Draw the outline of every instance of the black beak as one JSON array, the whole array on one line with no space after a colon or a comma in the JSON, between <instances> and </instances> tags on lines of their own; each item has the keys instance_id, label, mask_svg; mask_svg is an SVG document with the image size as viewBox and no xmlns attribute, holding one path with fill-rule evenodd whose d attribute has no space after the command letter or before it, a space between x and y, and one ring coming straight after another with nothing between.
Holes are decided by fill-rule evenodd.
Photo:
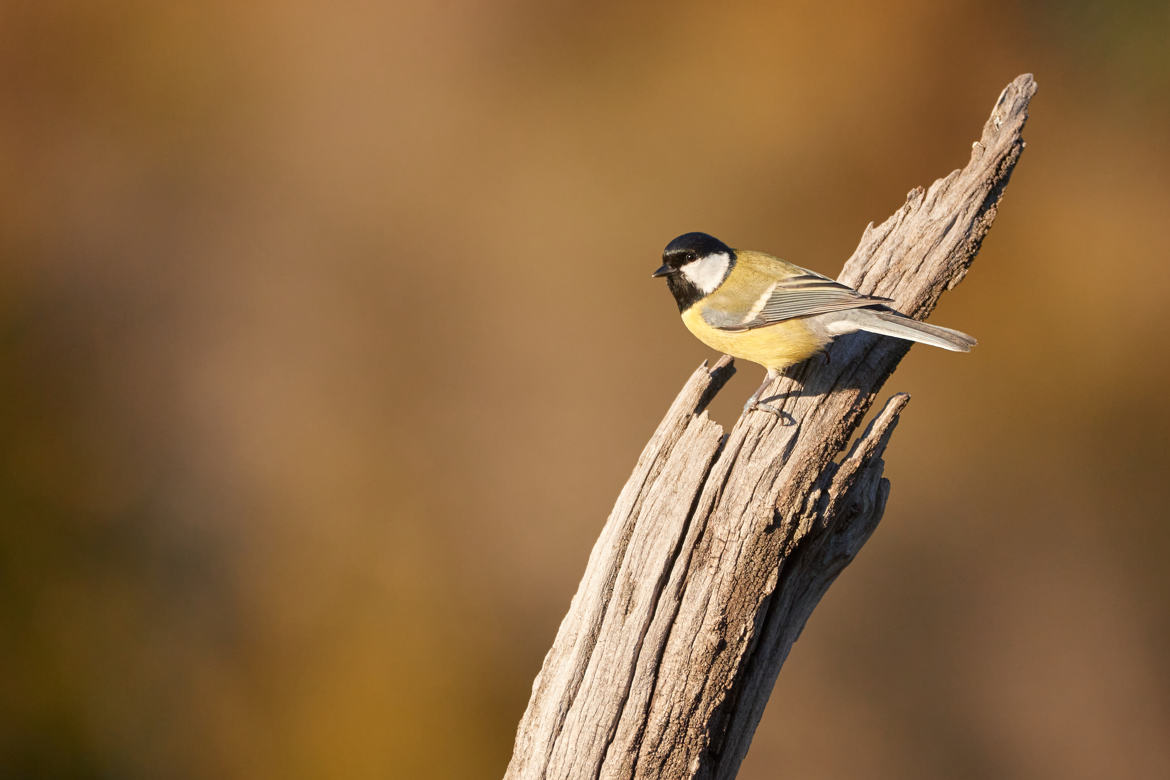
<instances>
[{"instance_id":1,"label":"black beak","mask_svg":"<svg viewBox=\"0 0 1170 780\"><path fill-rule=\"evenodd\" d=\"M673 273L677 270L665 264L664 264L652 273L652 278L666 276Z\"/></svg>"}]
</instances>

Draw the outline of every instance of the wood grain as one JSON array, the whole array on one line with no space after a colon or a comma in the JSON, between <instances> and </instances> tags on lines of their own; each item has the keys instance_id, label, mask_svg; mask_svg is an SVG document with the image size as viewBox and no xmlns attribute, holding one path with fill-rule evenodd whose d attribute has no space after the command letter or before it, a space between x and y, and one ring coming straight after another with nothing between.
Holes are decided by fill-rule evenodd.
<instances>
[{"instance_id":1,"label":"wood grain","mask_svg":"<svg viewBox=\"0 0 1170 780\"><path fill-rule=\"evenodd\" d=\"M508 778L731 778L738 771L784 659L820 598L878 525L888 493L881 457L909 396L891 396L842 458L841 453L909 345L898 340L858 333L834 342L825 361L814 358L777 380L767 396L784 413L749 412L726 434L703 410L734 370L729 358L699 368L686 383L642 453L591 554L587 569L537 678L517 735ZM1003 89L965 168L909 193L905 206L876 228L870 224L839 278L863 292L892 298L900 311L922 319L965 275L992 223L1024 143L1021 134L1036 83L1025 73Z\"/></svg>"}]
</instances>

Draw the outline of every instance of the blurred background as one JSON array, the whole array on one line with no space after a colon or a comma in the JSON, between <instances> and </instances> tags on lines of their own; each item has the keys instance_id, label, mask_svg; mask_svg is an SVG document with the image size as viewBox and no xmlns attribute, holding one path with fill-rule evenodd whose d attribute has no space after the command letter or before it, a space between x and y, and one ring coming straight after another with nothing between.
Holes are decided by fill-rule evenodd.
<instances>
[{"instance_id":1,"label":"blurred background","mask_svg":"<svg viewBox=\"0 0 1170 780\"><path fill-rule=\"evenodd\" d=\"M1170 556L1166 301L1170 288L1170 6L1163 2L648 3L453 0L449 2L67 3L8 0L0 8L0 455L0 776L18 778L476 778L502 775L530 688L613 500L677 388L709 352L685 331L664 285L648 276L671 237L696 229L836 275L867 224L890 216L910 190L963 165L1001 88L1022 71L1038 78L1025 151L993 229L967 281L944 299L933 320L977 335L981 346L968 357L915 348L886 388L914 394L886 458L893 489L882 527L821 603L783 670L741 777L1077 778L1170 776ZM745 364L712 411L728 427L762 373Z\"/></svg>"}]
</instances>

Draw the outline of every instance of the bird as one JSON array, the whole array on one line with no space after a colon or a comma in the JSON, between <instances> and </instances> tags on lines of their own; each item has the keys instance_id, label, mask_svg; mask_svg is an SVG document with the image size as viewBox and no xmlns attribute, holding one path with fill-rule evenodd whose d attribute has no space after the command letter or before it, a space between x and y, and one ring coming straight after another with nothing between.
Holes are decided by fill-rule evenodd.
<instances>
[{"instance_id":1,"label":"bird","mask_svg":"<svg viewBox=\"0 0 1170 780\"><path fill-rule=\"evenodd\" d=\"M744 406L744 413L756 409L781 414L776 408L760 402L761 394L783 370L820 352L837 336L862 331L893 337L960 352L970 352L977 340L960 331L919 322L891 308L891 299L862 294L845 284L760 251L734 249L709 234L691 231L672 240L663 251L662 264L651 277L663 277L677 304L684 324L696 338L716 350L763 366L767 372L764 381Z\"/></svg>"}]
</instances>

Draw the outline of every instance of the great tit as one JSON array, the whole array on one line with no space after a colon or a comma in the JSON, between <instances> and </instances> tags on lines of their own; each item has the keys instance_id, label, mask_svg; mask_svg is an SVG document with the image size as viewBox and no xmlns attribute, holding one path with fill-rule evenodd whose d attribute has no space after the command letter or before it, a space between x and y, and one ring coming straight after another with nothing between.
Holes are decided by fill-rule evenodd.
<instances>
[{"instance_id":1,"label":"great tit","mask_svg":"<svg viewBox=\"0 0 1170 780\"><path fill-rule=\"evenodd\" d=\"M762 252L732 249L718 239L699 231L678 236L665 247L662 265L651 276L664 277L681 313L684 324L699 340L718 351L759 364L768 369L766 378L744 407L746 411L757 408L777 410L759 402L760 396L783 369L807 359L827 346L834 337L861 330L963 352L971 351L977 340L961 332L916 321L888 307L890 299L864 295L837 281Z\"/></svg>"}]
</instances>

